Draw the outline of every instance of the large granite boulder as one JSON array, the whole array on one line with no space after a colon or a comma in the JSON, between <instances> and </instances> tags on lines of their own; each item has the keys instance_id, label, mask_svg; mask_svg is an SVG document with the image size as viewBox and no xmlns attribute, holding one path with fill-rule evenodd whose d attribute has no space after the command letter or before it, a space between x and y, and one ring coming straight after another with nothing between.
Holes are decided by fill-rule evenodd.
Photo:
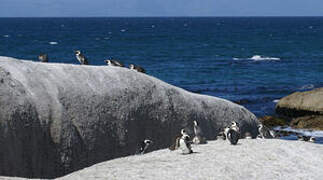
<instances>
[{"instance_id":1,"label":"large granite boulder","mask_svg":"<svg viewBox=\"0 0 323 180\"><path fill-rule=\"evenodd\" d=\"M173 137L177 135L181 128L186 128L190 134L193 128L193 120L198 120L207 139L215 139L220 129L234 120L240 122L242 133L249 131L253 136L257 135L257 118L245 108L224 99L191 93L166 83L148 75L130 70L126 68L48 63L43 63L20 60L0 56L0 175L26 177L51 178L60 176L105 160L133 154L139 141L148 138L154 141L153 150L168 147L172 142Z\"/></svg>"},{"instance_id":2,"label":"large granite boulder","mask_svg":"<svg viewBox=\"0 0 323 180\"><path fill-rule=\"evenodd\" d=\"M308 115L316 115L323 114L323 88L318 88L313 90L304 92L296 92L283 98L277 103L276 108L276 112L281 115L283 116L290 117L298 117Z\"/></svg>"},{"instance_id":3,"label":"large granite boulder","mask_svg":"<svg viewBox=\"0 0 323 180\"><path fill-rule=\"evenodd\" d=\"M276 106L276 113L280 116L290 121L290 125L295 128L301 128L310 129L323 130L323 88L318 88L310 91L300 92L296 92L281 99Z\"/></svg>"}]
</instances>

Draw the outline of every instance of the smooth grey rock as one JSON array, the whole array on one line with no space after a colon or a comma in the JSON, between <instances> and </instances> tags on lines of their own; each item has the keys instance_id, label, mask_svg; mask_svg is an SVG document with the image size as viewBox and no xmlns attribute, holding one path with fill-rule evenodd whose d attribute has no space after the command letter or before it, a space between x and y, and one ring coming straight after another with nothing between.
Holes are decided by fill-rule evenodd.
<instances>
[{"instance_id":1,"label":"smooth grey rock","mask_svg":"<svg viewBox=\"0 0 323 180\"><path fill-rule=\"evenodd\" d=\"M310 115L323 115L323 88L318 88L310 91L300 92L296 92L284 97L280 99L276 106L276 112L281 116L293 118L294 117L298 117Z\"/></svg>"},{"instance_id":2,"label":"smooth grey rock","mask_svg":"<svg viewBox=\"0 0 323 180\"><path fill-rule=\"evenodd\" d=\"M151 139L154 143L151 149L155 150L168 147L175 136L179 134L181 128L186 128L188 133L192 135L193 127L193 120L198 120L207 139L215 139L219 130L234 120L240 123L242 133L248 131L255 137L257 133L258 119L245 108L224 99L191 93L171 85L145 74L118 67L96 66L32 62L0 56L0 175L12 176L46 178L58 177L79 169L110 159L136 153L137 143L146 138Z\"/></svg>"}]
</instances>

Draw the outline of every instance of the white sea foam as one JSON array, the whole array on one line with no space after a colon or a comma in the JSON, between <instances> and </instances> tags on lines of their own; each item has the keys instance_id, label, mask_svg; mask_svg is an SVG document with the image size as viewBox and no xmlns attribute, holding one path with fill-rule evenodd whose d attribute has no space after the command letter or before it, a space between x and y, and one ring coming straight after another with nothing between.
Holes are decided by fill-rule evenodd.
<instances>
[{"instance_id":1,"label":"white sea foam","mask_svg":"<svg viewBox=\"0 0 323 180\"><path fill-rule=\"evenodd\" d=\"M233 60L240 60L240 58L238 58L234 57Z\"/></svg>"},{"instance_id":2,"label":"white sea foam","mask_svg":"<svg viewBox=\"0 0 323 180\"><path fill-rule=\"evenodd\" d=\"M11 36L9 35L3 35L3 37L7 38Z\"/></svg>"},{"instance_id":3,"label":"white sea foam","mask_svg":"<svg viewBox=\"0 0 323 180\"><path fill-rule=\"evenodd\" d=\"M306 84L308 85L303 85L303 86L298 89L300 90L304 90L313 89L315 86L312 84Z\"/></svg>"},{"instance_id":4,"label":"white sea foam","mask_svg":"<svg viewBox=\"0 0 323 180\"><path fill-rule=\"evenodd\" d=\"M255 55L250 58L249 59L256 61L267 61L265 60L274 61L279 61L280 59L281 58L273 57L268 57L259 55Z\"/></svg>"},{"instance_id":5,"label":"white sea foam","mask_svg":"<svg viewBox=\"0 0 323 180\"><path fill-rule=\"evenodd\" d=\"M49 44L54 45L58 44L58 42L51 41L53 42L49 42Z\"/></svg>"},{"instance_id":6,"label":"white sea foam","mask_svg":"<svg viewBox=\"0 0 323 180\"><path fill-rule=\"evenodd\" d=\"M296 133L300 133L307 136L322 137L323 137L323 131L315 130L315 131L304 129L294 129L290 127L283 127L279 126L274 128L276 130L287 131Z\"/></svg>"},{"instance_id":7,"label":"white sea foam","mask_svg":"<svg viewBox=\"0 0 323 180\"><path fill-rule=\"evenodd\" d=\"M272 101L275 103L278 103L280 99L276 99Z\"/></svg>"},{"instance_id":8,"label":"white sea foam","mask_svg":"<svg viewBox=\"0 0 323 180\"><path fill-rule=\"evenodd\" d=\"M119 30L122 32L123 32L127 31L124 29Z\"/></svg>"}]
</instances>

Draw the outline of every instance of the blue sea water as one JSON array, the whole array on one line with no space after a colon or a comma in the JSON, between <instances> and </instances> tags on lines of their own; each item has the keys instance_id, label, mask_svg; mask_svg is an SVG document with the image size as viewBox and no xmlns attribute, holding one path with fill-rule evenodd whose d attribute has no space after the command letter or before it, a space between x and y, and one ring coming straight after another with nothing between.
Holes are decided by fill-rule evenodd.
<instances>
[{"instance_id":1,"label":"blue sea water","mask_svg":"<svg viewBox=\"0 0 323 180\"><path fill-rule=\"evenodd\" d=\"M222 18L211 17L207 18L0 18L0 55L32 60L37 60L37 56L41 53L48 53L51 62L79 64L74 55L74 50L80 49L88 58L91 65L104 65L103 60L110 58L118 59L126 64L135 63L145 68L147 73L169 83L197 93L220 97L239 102L258 116L269 115L273 114L276 100L293 92L308 90L323 86L323 17L266 17Z\"/></svg>"}]
</instances>

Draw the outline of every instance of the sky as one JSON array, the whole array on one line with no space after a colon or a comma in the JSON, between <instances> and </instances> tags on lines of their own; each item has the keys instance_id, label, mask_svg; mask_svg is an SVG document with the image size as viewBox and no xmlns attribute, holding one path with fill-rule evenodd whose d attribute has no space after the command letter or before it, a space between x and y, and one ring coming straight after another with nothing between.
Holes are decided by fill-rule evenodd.
<instances>
[{"instance_id":1,"label":"sky","mask_svg":"<svg viewBox=\"0 0 323 180\"><path fill-rule=\"evenodd\" d=\"M0 17L108 17L115 16L119 17L128 16L213 16L323 16L323 0L0 0Z\"/></svg>"}]
</instances>

